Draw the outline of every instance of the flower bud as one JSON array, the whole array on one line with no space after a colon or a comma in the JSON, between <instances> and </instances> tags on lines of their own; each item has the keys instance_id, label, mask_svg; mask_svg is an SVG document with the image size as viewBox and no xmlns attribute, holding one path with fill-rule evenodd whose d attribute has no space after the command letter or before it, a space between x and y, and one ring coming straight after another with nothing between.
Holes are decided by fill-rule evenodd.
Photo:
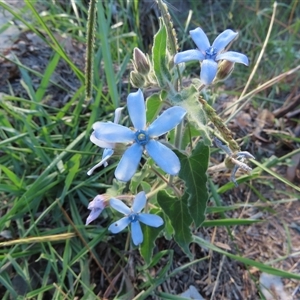
<instances>
[{"instance_id":1,"label":"flower bud","mask_svg":"<svg viewBox=\"0 0 300 300\"><path fill-rule=\"evenodd\" d=\"M150 69L150 65L148 60L146 56L139 48L135 47L134 49L133 58L134 58L133 61L136 71L142 74L142 75L146 75L149 73Z\"/></svg>"},{"instance_id":2,"label":"flower bud","mask_svg":"<svg viewBox=\"0 0 300 300\"><path fill-rule=\"evenodd\" d=\"M103 195L98 195L89 203L88 208L91 211L86 221L86 225L87 225L96 219L101 213L106 206L108 206L109 197L105 194L101 194Z\"/></svg>"},{"instance_id":3,"label":"flower bud","mask_svg":"<svg viewBox=\"0 0 300 300\"><path fill-rule=\"evenodd\" d=\"M133 86L138 88L142 88L144 84L145 81L144 76L139 73L135 71L131 71L130 76L130 81Z\"/></svg>"},{"instance_id":4,"label":"flower bud","mask_svg":"<svg viewBox=\"0 0 300 300\"><path fill-rule=\"evenodd\" d=\"M218 68L217 74L215 78L215 81L222 81L228 78L231 74L234 68L234 62L228 61L229 60L224 60L219 63Z\"/></svg>"}]
</instances>

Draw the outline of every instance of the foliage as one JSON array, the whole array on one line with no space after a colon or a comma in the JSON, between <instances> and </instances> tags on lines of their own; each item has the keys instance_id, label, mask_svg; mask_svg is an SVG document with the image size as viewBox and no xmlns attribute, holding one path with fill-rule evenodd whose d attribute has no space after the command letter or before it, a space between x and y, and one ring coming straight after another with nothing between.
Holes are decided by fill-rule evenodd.
<instances>
[{"instance_id":1,"label":"foliage","mask_svg":"<svg viewBox=\"0 0 300 300\"><path fill-rule=\"evenodd\" d=\"M161 15L150 49L135 50L143 44L139 39L139 15L136 1L119 1L117 6L111 1L91 1L94 9L86 10L85 1L76 1L66 7L48 3L25 1L25 8L18 12L6 2L0 2L1 7L7 11L27 29L36 34L53 52L45 69L40 73L25 65L15 56L9 58L19 69L24 94L15 96L12 86L9 94L0 94L0 185L1 205L0 234L5 239L0 245L1 285L6 289L0 289L2 299L22 297L38 299L49 297L56 299L94 299L98 296L110 298L114 295L132 299L141 292L137 299L144 299L150 295L158 295L158 287L171 277L207 258L196 259L191 244L200 246L266 272L288 278L300 279L299 275L274 268L267 265L221 249L196 235L199 228L213 226L245 226L258 221L249 219L230 219L224 214L239 207L223 207L218 196L233 191L233 182L227 182L216 188L207 172L211 156L217 151L229 148L225 161L228 168L251 170L244 160L250 156L241 151L226 123L211 106L218 86L218 81L204 85L199 79L199 65L196 61L185 65L173 63L178 44L186 49L195 47L187 42L186 28L194 29L207 22L209 14L205 5L192 1L194 15L199 13L184 30L182 19L176 27L177 11L173 11L173 22L166 4L159 0L158 5ZM289 17L289 22L278 35L273 31L268 47L269 58L262 62L273 78L280 72L297 65L297 30L299 26L295 1L288 7L283 3L278 3L278 10L283 11L282 20ZM163 146L151 148L137 137L129 143L142 143L141 157L128 183L116 180L113 173L125 155L128 145L121 136L119 141L112 132L97 131L97 121L109 128L127 128L126 135L134 126L143 135L151 130L162 133L148 137ZM233 28L240 29L240 37L235 43L236 49L248 55L251 63L255 60L264 35L262 31L253 36L252 32L267 22L263 17L271 15L271 6L261 9L255 17L244 20L237 12L236 1L229 4ZM53 77L63 60L80 84L69 93L69 100L59 109L44 102L53 83ZM86 58L86 74L78 67L57 36L65 32L79 43L84 43L86 34L89 51ZM270 169L284 160L271 158L262 163L251 160L257 168L234 181L240 183L260 179L262 170L299 192L299 187ZM144 278L143 282L136 281L135 289L127 282L127 289L114 288L122 272L127 272L125 266L131 266L135 250L139 252L146 265L133 268L137 278ZM136 127L137 117L129 119L133 105L125 105L123 96L133 97L139 88L145 97L144 113L145 121L144 128ZM219 62L217 71L236 77L238 86L245 83L248 71L242 66L231 68ZM189 260L180 267L172 270L174 251L165 247L170 240L174 240ZM113 150L104 158L104 163L90 177L86 173L90 167L101 160L101 154L89 140L93 126L96 145ZM220 24L216 24L212 14L212 30L203 26L212 41L220 30L228 27L228 15L223 14L224 9L220 11ZM158 152L166 148L173 154L170 164L180 162L180 170L172 174L171 167L163 164L170 156L165 158ZM125 214L126 224L141 224L132 232L122 225L123 231L112 229L121 217L120 211ZM138 209L133 205L136 195L144 191L148 203ZM112 111L123 105L122 116L114 124ZM85 226L89 208L94 210L93 223ZM189 70L194 79L186 85L182 80ZM213 147L213 135L223 140L224 145ZM127 208L120 209L119 201L125 202L133 209L126 216ZM207 214L221 214L220 220L207 220ZM255 86L262 74L256 72L250 87ZM128 77L127 65L132 57L133 69ZM112 258L116 264L108 270L105 264ZM99 272L107 289L98 286ZM89 201L102 198L101 208ZM118 199L114 206L116 213L109 205L109 199ZM62 93L69 92L67 88L55 83ZM252 94L243 93L245 99L257 93L253 87ZM290 33L288 42L278 36ZM208 199L214 199L215 205L208 207ZM282 60L282 69L273 63ZM142 119L141 109L134 113ZM31 15L30 21L24 16L23 12ZM127 19L134 20L134 24L126 23ZM123 270L119 275L115 271L119 268ZM249 7L254 10L254 4L249 2ZM158 120L160 126L151 126ZM120 15L115 14L116 9L121 11ZM159 270L154 277L153 270ZM217 1L214 5L224 5ZM291 155L298 154L296 149Z\"/></svg>"}]
</instances>

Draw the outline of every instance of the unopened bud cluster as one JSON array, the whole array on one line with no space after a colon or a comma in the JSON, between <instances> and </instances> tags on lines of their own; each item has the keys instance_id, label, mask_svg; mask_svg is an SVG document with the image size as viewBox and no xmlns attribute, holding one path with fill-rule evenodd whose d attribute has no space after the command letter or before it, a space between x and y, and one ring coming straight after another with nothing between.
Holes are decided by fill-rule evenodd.
<instances>
[{"instance_id":1,"label":"unopened bud cluster","mask_svg":"<svg viewBox=\"0 0 300 300\"><path fill-rule=\"evenodd\" d=\"M153 80L153 76L151 76L151 65L150 61L149 56L144 54L139 48L135 47L134 50L133 55L133 59L132 61L134 69L130 74L130 81L133 86L139 88L152 85L154 84Z\"/></svg>"}]
</instances>

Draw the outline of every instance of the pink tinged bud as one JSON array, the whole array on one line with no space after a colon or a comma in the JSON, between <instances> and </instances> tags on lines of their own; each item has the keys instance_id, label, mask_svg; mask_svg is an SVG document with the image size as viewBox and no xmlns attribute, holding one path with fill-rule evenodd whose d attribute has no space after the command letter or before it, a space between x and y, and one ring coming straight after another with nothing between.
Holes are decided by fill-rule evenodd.
<instances>
[{"instance_id":1,"label":"pink tinged bud","mask_svg":"<svg viewBox=\"0 0 300 300\"><path fill-rule=\"evenodd\" d=\"M133 55L135 68L137 72L141 73L142 75L146 75L149 73L150 69L150 65L148 60L146 56L139 48L136 47L135 46Z\"/></svg>"},{"instance_id":2,"label":"pink tinged bud","mask_svg":"<svg viewBox=\"0 0 300 300\"><path fill-rule=\"evenodd\" d=\"M100 215L103 210L107 205L107 201L103 195L98 195L89 203L88 208L91 211L86 221L86 225L90 224L93 221Z\"/></svg>"}]
</instances>

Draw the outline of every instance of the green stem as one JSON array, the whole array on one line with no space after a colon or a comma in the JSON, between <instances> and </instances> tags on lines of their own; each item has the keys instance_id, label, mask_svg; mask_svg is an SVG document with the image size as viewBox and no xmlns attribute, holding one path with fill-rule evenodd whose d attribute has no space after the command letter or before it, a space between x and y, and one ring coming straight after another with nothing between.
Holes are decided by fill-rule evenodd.
<instances>
[{"instance_id":1,"label":"green stem","mask_svg":"<svg viewBox=\"0 0 300 300\"><path fill-rule=\"evenodd\" d=\"M169 184L165 183L161 185L155 189L150 192L146 194L146 197L147 199L151 197L157 193L158 191L162 190L168 186L168 185Z\"/></svg>"},{"instance_id":2,"label":"green stem","mask_svg":"<svg viewBox=\"0 0 300 300\"><path fill-rule=\"evenodd\" d=\"M92 99L93 81L93 74L94 54L95 32L96 19L97 5L96 7L97 1L98 0L91 0L89 6L88 14L87 31L87 40L86 42L87 46L86 57L85 76L86 98L87 102L88 101Z\"/></svg>"},{"instance_id":3,"label":"green stem","mask_svg":"<svg viewBox=\"0 0 300 300\"><path fill-rule=\"evenodd\" d=\"M233 138L232 133L227 127L223 121L217 114L215 110L200 96L198 97L199 101L202 105L203 109L210 120L218 130L222 136L228 143L229 147L232 151L233 152L240 151L240 148L236 141Z\"/></svg>"}]
</instances>

